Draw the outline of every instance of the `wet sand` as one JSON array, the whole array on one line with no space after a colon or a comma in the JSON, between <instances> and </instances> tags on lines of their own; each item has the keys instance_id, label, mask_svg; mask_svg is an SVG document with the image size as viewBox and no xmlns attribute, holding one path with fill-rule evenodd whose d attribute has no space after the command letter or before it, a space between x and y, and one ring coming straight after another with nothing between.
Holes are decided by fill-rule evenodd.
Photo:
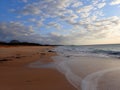
<instances>
[{"instance_id":1,"label":"wet sand","mask_svg":"<svg viewBox=\"0 0 120 90\"><path fill-rule=\"evenodd\" d=\"M80 77L77 79L81 80L79 84L81 85L81 89L79 90L83 89L81 90L120 90L120 59L111 58L107 58L87 56L82 56L77 58L73 60L72 60L68 63L70 68L71 68L72 72L78 76ZM76 79L73 79L73 83L74 81Z\"/></svg>"},{"instance_id":2,"label":"wet sand","mask_svg":"<svg viewBox=\"0 0 120 90\"><path fill-rule=\"evenodd\" d=\"M67 80L64 76L64 75L59 72L55 69L47 68L32 68L28 67L29 64L33 62L39 61L46 64L52 62L51 56L57 55L53 52L49 52L47 51L55 47L47 46L26 46L8 47L0 46L0 90L76 90Z\"/></svg>"}]
</instances>

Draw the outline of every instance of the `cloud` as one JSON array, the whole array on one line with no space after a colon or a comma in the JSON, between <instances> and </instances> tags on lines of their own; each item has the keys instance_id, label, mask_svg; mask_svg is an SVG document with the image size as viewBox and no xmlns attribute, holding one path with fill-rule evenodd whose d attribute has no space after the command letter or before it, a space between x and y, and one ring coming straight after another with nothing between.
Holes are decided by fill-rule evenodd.
<instances>
[{"instance_id":1,"label":"cloud","mask_svg":"<svg viewBox=\"0 0 120 90\"><path fill-rule=\"evenodd\" d=\"M98 4L98 8L102 8L106 5L105 1L104 3L100 3Z\"/></svg>"},{"instance_id":2,"label":"cloud","mask_svg":"<svg viewBox=\"0 0 120 90\"><path fill-rule=\"evenodd\" d=\"M109 4L112 5L116 5L120 4L120 0L114 0Z\"/></svg>"},{"instance_id":3,"label":"cloud","mask_svg":"<svg viewBox=\"0 0 120 90\"><path fill-rule=\"evenodd\" d=\"M73 31L72 29L73 33L70 33L66 39L65 42L65 44L67 40L70 40L72 42L77 42L77 44L79 43L80 45L82 41L82 44L98 43L102 43L105 42L103 43L107 42L108 43L109 41L109 44L111 39L112 41L114 37L116 40L116 42L120 41L119 36L120 38L120 18L116 16L114 16L112 17L106 18L96 21L93 23L88 23L82 22L84 23L78 23L83 25L81 26L85 26L82 28L78 28L74 27ZM68 43L70 43L69 41ZM115 41L114 42L115 44Z\"/></svg>"},{"instance_id":4,"label":"cloud","mask_svg":"<svg viewBox=\"0 0 120 90\"><path fill-rule=\"evenodd\" d=\"M76 25L66 34L62 34L63 32L61 29L61 33L56 31L55 33L54 31L48 34L44 35L43 35L40 33L36 33L33 27L32 26L28 26L28 27L18 22L4 23L0 23L0 40L4 40L8 41L14 39L20 40L23 41L35 42L45 44L62 44L66 45L73 44L86 44L97 43L108 42L106 41L113 39L111 38L116 38L117 41L119 41L120 33L120 18L116 16L112 16L114 17L105 18L97 21L93 23L89 23L81 22L80 24L80 21L76 27ZM54 26L56 27L57 23L53 22L48 25L55 27ZM80 25L85 26L83 27L79 27Z\"/></svg>"},{"instance_id":5,"label":"cloud","mask_svg":"<svg viewBox=\"0 0 120 90\"><path fill-rule=\"evenodd\" d=\"M3 40L17 39L20 40L18 39L22 40L20 39L24 40L26 38L24 37L28 37L28 36L33 34L34 33L34 29L33 31L32 27L28 26L30 27L26 27L21 24L22 23L16 22L12 22L10 23L0 23L0 39ZM22 39L23 37L24 39Z\"/></svg>"},{"instance_id":6,"label":"cloud","mask_svg":"<svg viewBox=\"0 0 120 90\"><path fill-rule=\"evenodd\" d=\"M93 6L92 5L84 6L81 8L79 7L83 5L83 3L78 0L61 0L63 1L59 0L45 0L43 1L40 1L36 2L38 3L34 2L30 4L28 4L24 7L23 8L22 10L18 10L14 11L20 14L27 15L33 15L40 16L40 17L45 19L48 18L62 17L64 16L67 20L67 16L68 17L74 16L72 17L75 18L73 17L78 15L74 13L75 11L69 7L76 8L77 8L77 13L84 12L86 13L92 10L93 8Z\"/></svg>"},{"instance_id":7,"label":"cloud","mask_svg":"<svg viewBox=\"0 0 120 90\"><path fill-rule=\"evenodd\" d=\"M59 36L60 40L61 38L62 40L61 39L62 43L67 44L89 44L94 43L94 44L109 42L109 44L111 39L112 41L114 37L116 40L116 42L120 41L119 36L120 38L120 18L116 16L114 16L112 17L101 19L100 20L93 22L95 23L88 23L84 22L80 23L75 23L77 24L76 28L75 25L73 29L71 29L71 31L69 33L64 36L65 35L61 35L57 34L56 36ZM80 25L85 26L83 27L79 27ZM114 42L115 44L115 41Z\"/></svg>"},{"instance_id":8,"label":"cloud","mask_svg":"<svg viewBox=\"0 0 120 90\"><path fill-rule=\"evenodd\" d=\"M82 13L80 14L81 18L86 18L91 14L87 12Z\"/></svg>"},{"instance_id":9,"label":"cloud","mask_svg":"<svg viewBox=\"0 0 120 90\"><path fill-rule=\"evenodd\" d=\"M92 10L93 8L93 6L91 5L87 5L89 6L85 6L83 7L78 9L77 12L78 13L84 12L88 12Z\"/></svg>"},{"instance_id":10,"label":"cloud","mask_svg":"<svg viewBox=\"0 0 120 90\"><path fill-rule=\"evenodd\" d=\"M55 22L52 22L48 23L48 26L56 28L57 30L61 30L62 26L61 28L61 25Z\"/></svg>"},{"instance_id":11,"label":"cloud","mask_svg":"<svg viewBox=\"0 0 120 90\"><path fill-rule=\"evenodd\" d=\"M34 22L38 21L34 18L31 18L27 21Z\"/></svg>"},{"instance_id":12,"label":"cloud","mask_svg":"<svg viewBox=\"0 0 120 90\"><path fill-rule=\"evenodd\" d=\"M78 3L77 1L73 3L72 6L74 8L76 8L83 5L83 3L79 1Z\"/></svg>"},{"instance_id":13,"label":"cloud","mask_svg":"<svg viewBox=\"0 0 120 90\"><path fill-rule=\"evenodd\" d=\"M44 25L43 22L44 21L39 20L41 21L37 21L35 22L37 27L40 27Z\"/></svg>"},{"instance_id":14,"label":"cloud","mask_svg":"<svg viewBox=\"0 0 120 90\"><path fill-rule=\"evenodd\" d=\"M1 41L5 40L3 41L18 40L28 42L32 42L44 44L61 44L62 42L62 38L58 35L54 33L46 35L43 36L42 34L38 33L36 33L32 26L28 26L28 27L21 24L22 23L16 22L13 22L9 23L0 23L0 41Z\"/></svg>"},{"instance_id":15,"label":"cloud","mask_svg":"<svg viewBox=\"0 0 120 90\"><path fill-rule=\"evenodd\" d=\"M36 2L30 3L29 3L22 8L21 10L17 10L17 8L15 12L19 13L19 14L31 16L38 17L40 17L40 19L44 19L45 20L49 18L53 19L54 17L56 20L61 19L62 21L63 22L67 22L69 24L79 23L80 21L78 20L82 20L84 17L84 19L89 17L93 13L97 12L98 12L100 16L101 12L101 11L96 10L96 5L98 8L102 8L107 4L104 1L104 0L100 3L99 4L98 0L92 0L92 4L88 5L84 5L84 2L77 0L41 0ZM97 16L99 15L96 13L96 17ZM30 19L32 22L33 20L32 18L32 20ZM35 19L38 20L38 18ZM94 14L93 16L95 16ZM41 23L43 23L42 21Z\"/></svg>"},{"instance_id":16,"label":"cloud","mask_svg":"<svg viewBox=\"0 0 120 90\"><path fill-rule=\"evenodd\" d=\"M37 15L41 13L41 12L38 7L38 6L33 5L35 4L31 5L33 4L29 4L22 9L24 10L17 11L17 10L15 11L24 15Z\"/></svg>"},{"instance_id":17,"label":"cloud","mask_svg":"<svg viewBox=\"0 0 120 90\"><path fill-rule=\"evenodd\" d=\"M27 3L29 1L27 0L21 0L25 3Z\"/></svg>"},{"instance_id":18,"label":"cloud","mask_svg":"<svg viewBox=\"0 0 120 90\"><path fill-rule=\"evenodd\" d=\"M102 10L108 4L103 0L86 0L90 2L89 3L83 0L39 0L29 3L28 4L28 0L23 1L27 2L24 7L21 7L21 9L15 8L17 9L11 10L11 11L18 14L22 17L26 17L28 16L27 20L24 20L27 22L27 26L24 25L18 22L4 23L0 23L0 30L1 28L0 35L0 39L10 40L11 39L16 39L37 42L41 43L54 44L88 44L98 42L102 42L103 39L107 41L114 37L114 38L120 36L120 34L116 32L120 32L120 17L115 16L111 17L103 18L104 14ZM118 4L118 0L114 0L111 4L112 5ZM46 30L42 28L43 30L40 29L44 26L44 28L48 28ZM41 30L41 31L39 34L37 30ZM51 32L48 32L50 28ZM44 34L42 34L42 31L43 31Z\"/></svg>"}]
</instances>

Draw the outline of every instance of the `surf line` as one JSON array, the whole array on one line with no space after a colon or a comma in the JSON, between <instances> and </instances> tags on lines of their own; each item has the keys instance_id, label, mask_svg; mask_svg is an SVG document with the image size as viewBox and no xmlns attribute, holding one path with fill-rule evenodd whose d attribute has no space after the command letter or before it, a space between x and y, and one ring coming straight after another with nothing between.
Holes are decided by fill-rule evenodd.
<instances>
[{"instance_id":1,"label":"surf line","mask_svg":"<svg viewBox=\"0 0 120 90\"><path fill-rule=\"evenodd\" d=\"M97 90L98 82L101 77L106 73L113 71L120 70L120 67L116 68L106 69L105 70L99 71L96 72L88 75L82 80L82 85L81 86L82 90Z\"/></svg>"}]
</instances>

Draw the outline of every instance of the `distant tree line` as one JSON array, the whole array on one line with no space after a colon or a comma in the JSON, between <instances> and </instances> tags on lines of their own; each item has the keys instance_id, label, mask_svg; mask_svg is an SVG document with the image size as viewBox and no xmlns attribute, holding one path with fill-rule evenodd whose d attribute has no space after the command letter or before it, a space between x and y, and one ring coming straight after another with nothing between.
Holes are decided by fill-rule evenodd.
<instances>
[{"instance_id":1,"label":"distant tree line","mask_svg":"<svg viewBox=\"0 0 120 90\"><path fill-rule=\"evenodd\" d=\"M8 42L0 41L0 45L21 45L25 46L29 45L30 46L40 46L42 44L28 42L21 42L18 40L11 40L11 41L7 43Z\"/></svg>"},{"instance_id":2,"label":"distant tree line","mask_svg":"<svg viewBox=\"0 0 120 90\"><path fill-rule=\"evenodd\" d=\"M18 40L12 40L9 42L0 41L0 45L12 45L19 46L17 45L26 46L59 46L57 45L53 45L45 44L41 44L28 42L21 42Z\"/></svg>"}]
</instances>

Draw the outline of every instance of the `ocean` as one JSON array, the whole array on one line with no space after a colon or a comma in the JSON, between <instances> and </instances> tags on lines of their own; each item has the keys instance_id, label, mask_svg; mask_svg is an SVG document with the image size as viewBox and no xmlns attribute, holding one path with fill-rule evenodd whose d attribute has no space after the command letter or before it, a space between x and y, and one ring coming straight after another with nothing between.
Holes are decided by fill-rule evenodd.
<instances>
[{"instance_id":1,"label":"ocean","mask_svg":"<svg viewBox=\"0 0 120 90\"><path fill-rule=\"evenodd\" d=\"M120 58L120 44L112 44L114 45L111 44L109 45L89 45L75 46L60 46L56 48L55 49L56 52L60 54L58 55L65 56L92 56L105 57L109 57Z\"/></svg>"},{"instance_id":2,"label":"ocean","mask_svg":"<svg viewBox=\"0 0 120 90\"><path fill-rule=\"evenodd\" d=\"M55 64L58 70L65 75L68 81L75 87L79 90L99 90L101 89L98 89L99 85L98 86L99 80L99 79L105 75L106 73L118 70L120 70L120 44L111 44L109 45L90 45L72 46L60 46L56 47L53 51L56 51L58 55L59 56L54 56L53 58L55 62ZM120 89L116 89L117 88L113 86L111 87L115 89L114 90L119 90ZM102 90L106 90L108 89L101 88L103 89ZM110 89L107 90L113 90L114 89L108 88ZM109 78L109 75L108 76Z\"/></svg>"}]
</instances>

